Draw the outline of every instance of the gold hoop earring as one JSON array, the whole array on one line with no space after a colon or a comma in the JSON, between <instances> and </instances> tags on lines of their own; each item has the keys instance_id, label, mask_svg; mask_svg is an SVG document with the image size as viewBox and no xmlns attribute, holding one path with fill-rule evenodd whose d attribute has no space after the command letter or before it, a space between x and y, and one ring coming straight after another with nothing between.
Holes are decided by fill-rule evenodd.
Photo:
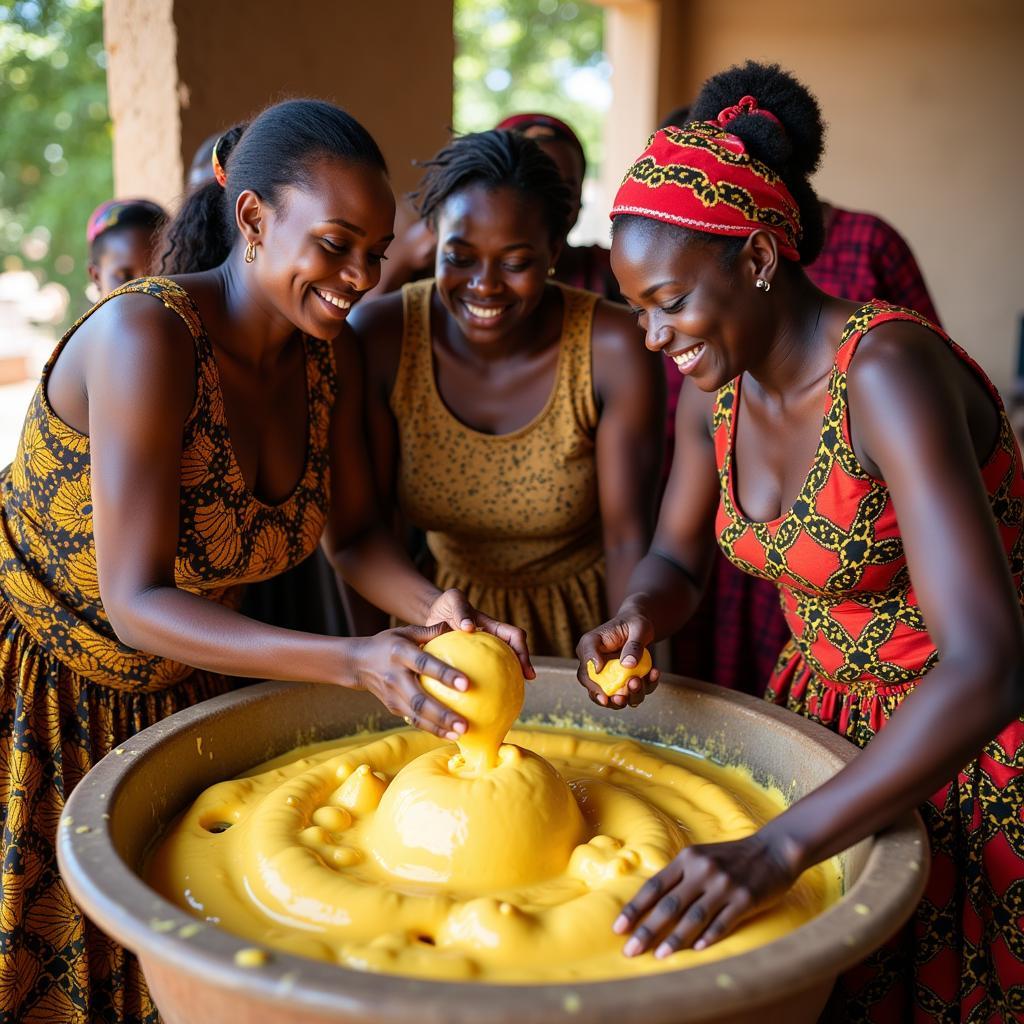
<instances>
[{"instance_id":1,"label":"gold hoop earring","mask_svg":"<svg viewBox=\"0 0 1024 1024\"><path fill-rule=\"evenodd\" d=\"M253 263L256 257L256 249L254 241L249 241L246 247L244 257L245 262L250 264Z\"/></svg>"},{"instance_id":2,"label":"gold hoop earring","mask_svg":"<svg viewBox=\"0 0 1024 1024\"><path fill-rule=\"evenodd\" d=\"M756 288L763 290L766 294L770 291L771 283L765 279L758 278L755 283Z\"/></svg>"}]
</instances>

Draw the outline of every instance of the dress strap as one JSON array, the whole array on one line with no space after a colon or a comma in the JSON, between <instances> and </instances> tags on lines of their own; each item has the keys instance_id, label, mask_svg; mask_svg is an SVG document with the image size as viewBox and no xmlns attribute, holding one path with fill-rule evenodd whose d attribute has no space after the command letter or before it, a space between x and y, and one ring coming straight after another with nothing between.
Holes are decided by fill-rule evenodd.
<instances>
[{"instance_id":1,"label":"dress strap","mask_svg":"<svg viewBox=\"0 0 1024 1024\"><path fill-rule=\"evenodd\" d=\"M433 371L430 347L430 304L434 283L434 279L422 279L405 285L402 289L403 317L402 335L399 362L390 396L390 404L393 411L400 416L429 396Z\"/></svg>"},{"instance_id":2,"label":"dress strap","mask_svg":"<svg viewBox=\"0 0 1024 1024\"><path fill-rule=\"evenodd\" d=\"M731 447L734 414L737 392L737 378L720 388L716 394L712 417L712 435L716 456L716 463L721 474L725 466Z\"/></svg>"},{"instance_id":3,"label":"dress strap","mask_svg":"<svg viewBox=\"0 0 1024 1024\"><path fill-rule=\"evenodd\" d=\"M214 358L208 337L197 307L190 295L176 282L164 277L145 277L131 281L106 295L76 320L60 338L42 369L40 386L44 396L47 391L52 370L61 352L78 328L100 308L112 300L126 294L145 294L153 296L184 322L194 342L196 365L196 399L186 422L187 431L207 400L208 386L207 382L212 375ZM51 416L58 432L66 432L71 429L60 424L56 417Z\"/></svg>"},{"instance_id":4,"label":"dress strap","mask_svg":"<svg viewBox=\"0 0 1024 1024\"><path fill-rule=\"evenodd\" d=\"M112 300L126 294L138 293L151 295L160 300L166 308L178 315L184 321L195 341L206 336L197 307L191 297L181 286L167 278L155 277L145 277L128 282L103 297L76 319L59 340L44 367L43 376L47 376L63 348L80 326L99 309Z\"/></svg>"},{"instance_id":5,"label":"dress strap","mask_svg":"<svg viewBox=\"0 0 1024 1024\"><path fill-rule=\"evenodd\" d=\"M549 405L553 410L556 405L566 405L571 408L575 424L582 434L592 436L598 425L599 415L593 380L592 355L592 342L594 313L601 296L554 281L561 294L563 303L563 323L554 399Z\"/></svg>"},{"instance_id":6,"label":"dress strap","mask_svg":"<svg viewBox=\"0 0 1024 1024\"><path fill-rule=\"evenodd\" d=\"M955 356L967 365L986 389L1001 414L1005 412L1001 396L993 383L976 361L940 327L916 311L876 299L858 308L846 324L835 364L836 373L835 400L843 403L842 427L846 442L851 444L846 381L848 369L858 346L869 331L885 323L902 321L915 323L930 331L949 347Z\"/></svg>"}]
</instances>

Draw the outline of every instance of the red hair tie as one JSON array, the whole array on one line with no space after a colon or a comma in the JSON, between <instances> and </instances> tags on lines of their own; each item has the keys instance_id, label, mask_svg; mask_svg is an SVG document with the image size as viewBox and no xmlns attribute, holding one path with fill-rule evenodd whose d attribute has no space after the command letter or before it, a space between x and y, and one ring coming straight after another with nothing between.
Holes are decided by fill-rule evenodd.
<instances>
[{"instance_id":1,"label":"red hair tie","mask_svg":"<svg viewBox=\"0 0 1024 1024\"><path fill-rule=\"evenodd\" d=\"M218 185L223 189L226 185L227 175L218 156L218 147L223 137L222 135L217 140L213 147L211 157L212 166L215 179Z\"/></svg>"},{"instance_id":2,"label":"red hair tie","mask_svg":"<svg viewBox=\"0 0 1024 1024\"><path fill-rule=\"evenodd\" d=\"M721 127L725 127L736 118L743 115L756 115L766 117L782 127L781 121L770 111L760 108L756 99L750 95L746 95L739 100L737 104L724 109L719 113L715 123Z\"/></svg>"}]
</instances>

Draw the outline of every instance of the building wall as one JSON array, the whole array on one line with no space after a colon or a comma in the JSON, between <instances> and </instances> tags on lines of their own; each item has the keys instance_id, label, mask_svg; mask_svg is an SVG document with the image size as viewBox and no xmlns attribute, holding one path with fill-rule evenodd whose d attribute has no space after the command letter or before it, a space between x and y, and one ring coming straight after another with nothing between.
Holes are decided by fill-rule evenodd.
<instances>
[{"instance_id":1,"label":"building wall","mask_svg":"<svg viewBox=\"0 0 1024 1024\"><path fill-rule=\"evenodd\" d=\"M823 3L818 0L666 0L678 38L662 40L663 63L659 80L659 113L692 98L705 76L748 58L775 60L794 72L818 97L829 125L826 154L815 182L821 195L845 207L873 211L893 223L912 245L947 330L971 352L1003 388L1012 380L1024 290L1020 243L1024 233L1024 204L1020 189L1024 136L1020 118L1024 103L1024 5L1017 0L869 0Z\"/></svg>"},{"instance_id":2,"label":"building wall","mask_svg":"<svg viewBox=\"0 0 1024 1024\"><path fill-rule=\"evenodd\" d=\"M108 56L107 80L109 104L114 127L113 145L115 194L119 196L142 196L168 205L182 189L183 171L180 143L181 125L177 65L177 36L173 16L173 0L107 0L103 8L105 45Z\"/></svg>"},{"instance_id":3,"label":"building wall","mask_svg":"<svg viewBox=\"0 0 1024 1024\"><path fill-rule=\"evenodd\" d=\"M105 0L105 33L110 54L109 88L115 131L115 181L118 194L144 194L173 205L183 187L183 176L199 143L208 135L258 112L263 106L280 99L307 96L330 99L353 113L373 134L387 157L396 191L408 190L418 177L410 161L430 156L445 141L452 118L453 59L452 0L386 0L375 4L325 3L320 0L247 0L243 5L217 0Z\"/></svg>"}]
</instances>

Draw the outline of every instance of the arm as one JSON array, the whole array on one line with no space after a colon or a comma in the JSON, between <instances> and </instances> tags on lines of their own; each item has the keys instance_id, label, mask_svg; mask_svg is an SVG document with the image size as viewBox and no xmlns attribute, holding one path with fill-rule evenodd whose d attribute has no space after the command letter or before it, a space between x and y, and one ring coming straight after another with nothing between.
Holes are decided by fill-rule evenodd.
<instances>
[{"instance_id":1,"label":"arm","mask_svg":"<svg viewBox=\"0 0 1024 1024\"><path fill-rule=\"evenodd\" d=\"M362 352L353 331L347 328L335 341L335 362L338 369L338 387L331 420L331 493L330 512L323 543L325 552L337 573L371 603L407 622L425 623L442 592L417 572L395 535L386 525L391 520L381 512L377 491L393 474L393 458L385 458L394 448L394 438L378 437L379 430L388 431L388 424L382 423L373 394L375 382L364 374ZM401 297L389 297L358 311L363 317L364 330L373 321L380 323L381 311L371 308L380 305L386 318L396 305L401 315ZM367 436L375 446L372 466L367 448ZM374 334L385 348L387 336ZM364 395L367 403L364 435Z\"/></svg>"},{"instance_id":2,"label":"arm","mask_svg":"<svg viewBox=\"0 0 1024 1024\"><path fill-rule=\"evenodd\" d=\"M620 657L626 665L639 663L643 648L675 631L691 617L701 599L715 553L714 519L719 497L716 463L710 428L714 397L692 386L683 388L676 416L676 446L670 475L661 505L654 539L646 556L637 564L625 588L626 595L613 619L584 635L576 649L580 664L578 678L596 704L617 709L640 701L658 677L654 669L646 686L642 680L630 681L628 695L620 693L609 699L588 677L586 667L592 659L598 672L609 658Z\"/></svg>"},{"instance_id":3,"label":"arm","mask_svg":"<svg viewBox=\"0 0 1024 1024\"><path fill-rule=\"evenodd\" d=\"M353 317L353 325L370 357L366 375L362 370L361 350L352 331L346 331L336 344L336 363L348 376L347 387L340 384L332 425L332 508L324 545L335 570L366 599L402 619L430 625L444 621L450 628L471 631L478 627L499 636L516 651L527 678L534 678L523 629L490 618L472 607L458 589L442 592L418 572L393 531L386 526L394 519L394 483L399 456L397 429L387 401L397 368L402 326L402 298L397 294L367 305ZM367 436L373 449L372 469L367 447ZM368 405L364 414L363 395Z\"/></svg>"},{"instance_id":4,"label":"arm","mask_svg":"<svg viewBox=\"0 0 1024 1024\"><path fill-rule=\"evenodd\" d=\"M649 546L662 448L665 400L664 374L660 357L645 350L642 333L627 310L601 301L595 308L593 331L593 359L595 384L600 410L596 444L600 514L607 571L607 607L616 609L625 597L629 577Z\"/></svg>"},{"instance_id":5,"label":"arm","mask_svg":"<svg viewBox=\"0 0 1024 1024\"><path fill-rule=\"evenodd\" d=\"M293 678L369 689L393 712L414 718L417 724L445 737L465 728L463 722L419 688L417 673L441 671L447 684L466 688L464 677L418 649L436 631L410 630L367 639L341 640L267 626L174 586L174 564L178 540L180 469L183 427L195 397L193 342L180 319L147 296L131 295L112 301L89 320L75 337L84 353L83 385L87 395L96 553L102 602L116 635L124 644L209 671L256 678Z\"/></svg>"},{"instance_id":6,"label":"arm","mask_svg":"<svg viewBox=\"0 0 1024 1024\"><path fill-rule=\"evenodd\" d=\"M699 949L724 936L740 919L784 890L803 869L878 831L921 803L948 780L1024 708L1024 630L1018 597L980 473L976 448L985 449L991 438L972 439L970 420L980 436L978 382L968 379L958 360L923 328L905 323L880 326L863 341L848 376L851 417L867 467L873 463L887 482L898 516L910 573L930 633L941 656L938 664L895 711L887 725L845 769L746 840L688 849L643 887L616 924L622 932L641 922L626 950L637 954L665 934L658 956L692 944Z\"/></svg>"}]
</instances>

